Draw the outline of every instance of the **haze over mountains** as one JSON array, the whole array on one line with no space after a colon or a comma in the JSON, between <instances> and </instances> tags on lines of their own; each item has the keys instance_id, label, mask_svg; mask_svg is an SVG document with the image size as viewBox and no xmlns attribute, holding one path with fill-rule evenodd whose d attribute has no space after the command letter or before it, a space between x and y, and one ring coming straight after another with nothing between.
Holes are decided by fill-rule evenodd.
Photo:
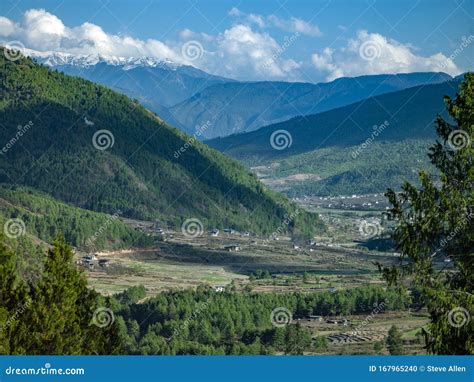
<instances>
[{"instance_id":1,"label":"haze over mountains","mask_svg":"<svg viewBox=\"0 0 474 382\"><path fill-rule=\"evenodd\" d=\"M356 103L317 114L296 117L283 122L263 127L256 131L243 134L238 134L206 141L207 144L237 158L248 158L254 156L261 158L284 157L320 148L332 146L348 147L363 143L371 134L374 128L388 121L389 125L379 137L385 140L398 140L410 138L434 138L435 134L432 124L438 114L445 114L443 96L454 96L461 80L456 79L439 84L418 86L365 99ZM283 129L291 133L292 139L291 145L283 150L275 150L270 143L271 134L278 129Z\"/></svg>"},{"instance_id":2,"label":"haze over mountains","mask_svg":"<svg viewBox=\"0 0 474 382\"><path fill-rule=\"evenodd\" d=\"M415 73L391 75L377 75L352 78L340 78L331 82L318 84L279 82L274 81L244 82L215 76L193 67L174 63L168 60L159 60L148 57L140 58L128 58L98 55L80 56L57 53L40 53L29 50L28 54L40 62L68 74L81 77L107 86L139 101L169 123L192 135L197 129L210 121L210 127L203 131L198 139L210 139L242 132L252 131L266 125L283 121L299 115L309 115L354 103L366 98L419 85L441 83L453 78L446 73Z\"/></svg>"}]
</instances>

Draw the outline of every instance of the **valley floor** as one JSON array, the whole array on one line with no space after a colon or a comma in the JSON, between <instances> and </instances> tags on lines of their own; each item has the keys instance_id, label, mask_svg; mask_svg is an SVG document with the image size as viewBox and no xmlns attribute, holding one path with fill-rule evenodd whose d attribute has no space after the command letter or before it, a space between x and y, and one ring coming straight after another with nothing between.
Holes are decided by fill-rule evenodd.
<instances>
[{"instance_id":1,"label":"valley floor","mask_svg":"<svg viewBox=\"0 0 474 382\"><path fill-rule=\"evenodd\" d=\"M388 251L369 250L360 244L366 239L358 228L364 219L370 220L380 215L383 206L372 208L365 206L349 212L342 205L327 206L328 201L304 199L298 201L307 209L319 212L328 227L326 236L316 237L313 242L295 243L288 237L281 236L276 240L253 236L244 236L238 233L221 233L216 238L206 231L196 238L191 238L178 231L165 230L153 246L146 249L134 249L96 253L97 260L108 259L107 267L96 266L85 269L91 286L104 295L111 295L137 285L144 285L150 298L165 290L195 288L203 283L214 287L217 293L225 286L232 284L236 291L262 293L283 293L288 292L307 293L330 292L368 285L384 285L375 263L391 264L400 260L398 254ZM311 354L382 354L386 352L384 342L389 328L395 324L404 334L403 339L408 353L424 354L419 330L428 322L428 314L421 312L380 312L371 316L359 315L300 319L296 321L310 330L314 341L319 337L325 337L325 345ZM151 230L152 222L127 221L131 225L139 225L145 230ZM233 244L238 250L228 251L225 247Z\"/></svg>"}]
</instances>

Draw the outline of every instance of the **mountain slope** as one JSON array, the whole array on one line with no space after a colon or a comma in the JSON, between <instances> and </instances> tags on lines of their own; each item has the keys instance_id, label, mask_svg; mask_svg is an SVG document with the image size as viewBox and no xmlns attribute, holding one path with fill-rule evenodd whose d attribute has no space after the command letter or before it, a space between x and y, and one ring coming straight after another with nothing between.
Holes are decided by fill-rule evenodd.
<instances>
[{"instance_id":1,"label":"mountain slope","mask_svg":"<svg viewBox=\"0 0 474 382\"><path fill-rule=\"evenodd\" d=\"M26 53L40 63L70 75L77 76L109 87L130 97L138 99L141 103L155 112L161 113L163 109L180 102L209 86L234 81L221 77L212 75L191 66L181 65L168 61L159 60L149 57L129 58L99 55L75 55L60 53L42 53L29 50ZM166 121L170 123L176 122L173 120Z\"/></svg>"},{"instance_id":2,"label":"mountain slope","mask_svg":"<svg viewBox=\"0 0 474 382\"><path fill-rule=\"evenodd\" d=\"M82 208L113 214L120 210L124 217L155 219L172 226L180 226L186 219L195 218L202 220L205 229L227 226L268 234L278 227L286 216L294 212L296 207L282 197L267 190L255 177L234 161L198 142L187 144L189 137L165 124L161 119L131 100L106 88L79 78L70 77L60 72L53 72L25 58L10 63L1 57L2 91L3 96L0 102L0 114L3 128L0 132L0 142L8 142L0 157L0 182L29 186L44 192L58 199ZM309 230L321 224L312 216L302 213L296 218L301 230ZM182 148L181 155L174 154Z\"/></svg>"},{"instance_id":3,"label":"mountain slope","mask_svg":"<svg viewBox=\"0 0 474 382\"><path fill-rule=\"evenodd\" d=\"M341 78L328 83L312 84L304 83L266 82L241 82L212 85L188 99L170 108L170 112L178 122L189 130L201 125L208 120L212 121L212 127L204 132L204 138L208 139L255 130L266 125L286 120L299 115L307 115L325 111L353 103L369 97L378 95L424 84L440 83L452 79L449 75L442 73L412 73L408 74L366 76L354 78Z\"/></svg>"},{"instance_id":4,"label":"mountain slope","mask_svg":"<svg viewBox=\"0 0 474 382\"><path fill-rule=\"evenodd\" d=\"M404 180L416 181L416 175L421 168L430 168L426 155L428 147L435 137L434 122L438 113L445 116L443 97L447 95L452 96L456 93L461 79L440 84L421 86L378 96L350 105L318 114L304 117L297 117L285 122L267 126L256 131L207 141L209 145L241 161L256 171L266 184L277 190L292 196L366 193L383 192L388 187L399 188ZM279 151L271 145L278 147L278 139L274 137L287 138L291 145Z\"/></svg>"}]
</instances>

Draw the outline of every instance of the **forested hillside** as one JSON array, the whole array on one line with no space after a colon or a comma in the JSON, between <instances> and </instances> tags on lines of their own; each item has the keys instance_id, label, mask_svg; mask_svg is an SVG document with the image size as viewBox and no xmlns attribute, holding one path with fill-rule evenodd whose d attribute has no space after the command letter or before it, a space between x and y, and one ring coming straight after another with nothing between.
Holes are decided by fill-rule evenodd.
<instances>
[{"instance_id":1,"label":"forested hillside","mask_svg":"<svg viewBox=\"0 0 474 382\"><path fill-rule=\"evenodd\" d=\"M37 238L50 244L57 235L64 235L67 241L76 247L88 251L92 251L104 249L114 249L130 247L138 247L152 244L153 239L145 234L135 230L121 221L121 211L117 211L114 215L99 213L71 206L56 200L44 194L27 188L3 185L0 189L0 225L3 226L10 219L19 219L25 224L25 233L30 237Z\"/></svg>"},{"instance_id":2,"label":"forested hillside","mask_svg":"<svg viewBox=\"0 0 474 382\"><path fill-rule=\"evenodd\" d=\"M299 325L297 319L315 315L328 316L371 313L374 307L383 301L387 302L387 310L404 310L410 305L410 296L399 289L387 289L370 286L338 291L334 293L327 292L321 293L295 294L283 293L244 294L233 292L231 286L225 293L217 293L211 288L203 286L194 291L188 290L163 293L140 304L136 303L145 291L135 287L111 298L110 302L120 317L119 322L127 353L136 354L165 354L172 355L195 354L231 354L235 355L250 354L273 354L278 352L290 354L301 354L307 351L315 351L326 342L312 341L310 330ZM275 314L281 314L288 325L275 325Z\"/></svg>"},{"instance_id":3,"label":"forested hillside","mask_svg":"<svg viewBox=\"0 0 474 382\"><path fill-rule=\"evenodd\" d=\"M178 226L187 218L199 218L207 228L229 226L239 229L270 233L280 225L284 218L294 212L296 207L280 196L269 191L251 174L239 164L165 124L160 118L126 97L99 85L50 70L26 58L11 62L1 57L2 96L0 112L3 128L0 133L1 142L9 142L3 149L0 158L0 183L30 186L44 192L55 198L82 208L112 214L120 210L124 217L158 220L167 225ZM315 217L302 213L297 216L295 225L306 231L321 225Z\"/></svg>"}]
</instances>

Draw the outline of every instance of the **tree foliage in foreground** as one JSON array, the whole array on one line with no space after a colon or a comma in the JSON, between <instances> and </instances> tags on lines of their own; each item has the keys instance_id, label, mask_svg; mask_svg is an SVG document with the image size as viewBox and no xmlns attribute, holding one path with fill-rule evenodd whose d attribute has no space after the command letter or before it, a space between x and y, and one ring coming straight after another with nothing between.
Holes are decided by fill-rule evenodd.
<instances>
[{"instance_id":1,"label":"tree foliage in foreground","mask_svg":"<svg viewBox=\"0 0 474 382\"><path fill-rule=\"evenodd\" d=\"M409 274L431 316L431 321L425 333L426 345L430 352L438 354L474 354L474 322L472 318L474 311L474 298L472 294L474 283L473 261L474 257L474 150L473 146L474 134L474 74L468 73L455 99L445 98L450 120L438 117L436 124L439 139L430 150L429 157L432 163L440 172L440 179L436 180L422 170L419 176L421 185L419 189L408 183L403 186L403 190L399 195L390 189L386 195L393 206L388 216L398 222L394 237L403 256L409 260L408 265L402 267L401 275ZM400 281L400 272L396 269L385 270L385 275L390 276L391 282Z\"/></svg>"},{"instance_id":2,"label":"tree foliage in foreground","mask_svg":"<svg viewBox=\"0 0 474 382\"><path fill-rule=\"evenodd\" d=\"M14 354L42 355L49 354L67 355L90 354L113 354L121 351L121 342L118 336L117 326L113 321L104 327L94 324L94 315L100 307L98 294L87 287L87 282L85 278L72 262L73 253L71 247L62 239L55 240L52 248L45 254L42 266L36 279L23 278L17 269L18 257L28 255L11 250L5 243L4 238L0 237L0 354Z\"/></svg>"}]
</instances>

